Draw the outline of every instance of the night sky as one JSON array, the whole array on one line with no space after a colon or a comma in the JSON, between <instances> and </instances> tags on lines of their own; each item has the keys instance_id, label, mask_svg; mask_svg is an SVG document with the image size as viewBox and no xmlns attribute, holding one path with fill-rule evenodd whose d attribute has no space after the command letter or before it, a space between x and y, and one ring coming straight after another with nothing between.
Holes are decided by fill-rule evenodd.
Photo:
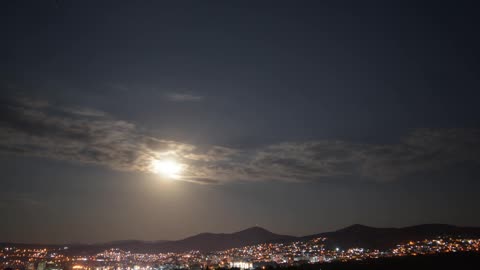
<instances>
[{"instance_id":1,"label":"night sky","mask_svg":"<svg viewBox=\"0 0 480 270\"><path fill-rule=\"evenodd\" d=\"M231 232L258 225L277 233L303 235L335 230L356 223L380 227L435 223L480 226L480 61L479 16L473 2L366 1L1 1L0 6L0 241L47 243L88 243L128 239L153 240L173 240L204 232ZM160 168L167 163L167 173Z\"/></svg>"}]
</instances>

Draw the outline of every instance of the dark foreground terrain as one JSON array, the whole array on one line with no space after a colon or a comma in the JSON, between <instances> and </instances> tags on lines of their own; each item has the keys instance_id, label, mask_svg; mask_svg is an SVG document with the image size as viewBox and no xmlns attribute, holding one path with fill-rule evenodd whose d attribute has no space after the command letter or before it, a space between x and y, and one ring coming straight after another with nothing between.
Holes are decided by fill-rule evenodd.
<instances>
[{"instance_id":1,"label":"dark foreground terrain","mask_svg":"<svg viewBox=\"0 0 480 270\"><path fill-rule=\"evenodd\" d=\"M471 269L480 270L480 253L451 253L449 254L427 255L417 256L386 258L356 262L340 262L303 265L295 267L287 267L286 270L367 270L385 270L434 269L448 269L457 270Z\"/></svg>"}]
</instances>

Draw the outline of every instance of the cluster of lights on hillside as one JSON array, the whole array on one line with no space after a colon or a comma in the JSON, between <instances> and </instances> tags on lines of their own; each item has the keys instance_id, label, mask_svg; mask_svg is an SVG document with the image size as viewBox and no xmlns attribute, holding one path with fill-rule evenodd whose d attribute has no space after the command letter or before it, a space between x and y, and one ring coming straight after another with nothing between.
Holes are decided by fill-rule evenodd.
<instances>
[{"instance_id":1,"label":"cluster of lights on hillside","mask_svg":"<svg viewBox=\"0 0 480 270\"><path fill-rule=\"evenodd\" d=\"M428 239L400 244L389 250L371 250L359 247L355 248L343 249L338 247L332 248L326 248L326 238L318 238L306 241L299 241L288 243L267 243L214 252L206 252L192 251L181 253L163 253L153 254L135 253L118 249L112 249L90 256L79 255L75 256L67 256L68 248L46 249L25 249L13 247L6 247L0 250L0 269L8 268L22 270L156 270L189 269L199 270L207 267L211 269L224 268L257 269L264 269L268 266L287 266L316 263L326 263L334 261L344 261L374 259L378 258L459 252L480 252L480 239L470 239L441 237L443 238Z\"/></svg>"}]
</instances>

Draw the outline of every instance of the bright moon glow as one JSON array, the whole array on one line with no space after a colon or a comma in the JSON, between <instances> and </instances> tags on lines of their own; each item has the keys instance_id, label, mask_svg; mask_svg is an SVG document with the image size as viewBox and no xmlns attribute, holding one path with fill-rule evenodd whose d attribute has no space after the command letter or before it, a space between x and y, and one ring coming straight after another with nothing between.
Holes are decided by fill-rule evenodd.
<instances>
[{"instance_id":1,"label":"bright moon glow","mask_svg":"<svg viewBox=\"0 0 480 270\"><path fill-rule=\"evenodd\" d=\"M182 170L182 165L173 160L154 160L152 163L153 172L158 173L156 174L161 174L169 178L174 179L179 178L179 174Z\"/></svg>"}]
</instances>

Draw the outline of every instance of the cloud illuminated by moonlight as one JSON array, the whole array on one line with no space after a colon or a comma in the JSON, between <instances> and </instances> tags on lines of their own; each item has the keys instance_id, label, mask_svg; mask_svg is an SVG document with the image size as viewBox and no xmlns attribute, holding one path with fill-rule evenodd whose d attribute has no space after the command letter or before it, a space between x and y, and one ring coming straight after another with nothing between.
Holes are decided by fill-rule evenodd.
<instances>
[{"instance_id":1,"label":"cloud illuminated by moonlight","mask_svg":"<svg viewBox=\"0 0 480 270\"><path fill-rule=\"evenodd\" d=\"M320 181L338 177L351 176L374 181L395 181L411 173L430 171L464 162L478 163L480 159L480 131L476 129L418 129L409 134L396 144L362 144L345 141L325 140L298 142L286 142L259 147L255 149L242 149L213 145L204 145L198 146L150 136L139 131L134 123L118 120L106 113L88 108L73 108L54 106L47 101L35 100L23 97L1 101L0 118L0 152L105 166L115 170L152 173L152 161L171 158L184 165L180 179L186 181L208 184L236 181L274 181L303 182Z\"/></svg>"}]
</instances>

